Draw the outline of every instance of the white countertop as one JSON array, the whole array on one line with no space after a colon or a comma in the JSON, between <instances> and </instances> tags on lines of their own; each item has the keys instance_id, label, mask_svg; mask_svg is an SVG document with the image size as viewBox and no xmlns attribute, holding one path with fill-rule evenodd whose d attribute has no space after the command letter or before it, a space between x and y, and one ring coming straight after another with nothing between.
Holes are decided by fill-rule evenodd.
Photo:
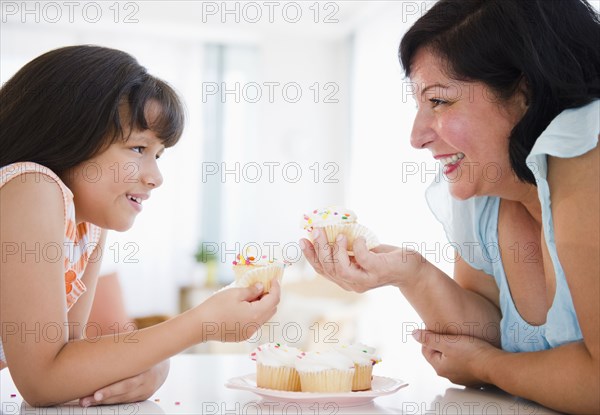
<instances>
[{"instance_id":1,"label":"white countertop","mask_svg":"<svg viewBox=\"0 0 600 415\"><path fill-rule=\"evenodd\" d=\"M147 401L130 404L82 408L75 402L52 408L33 408L24 402L12 381L8 370L0 370L0 385L1 413L5 415L28 414L70 414L109 414L113 415L154 414L276 414L280 413L317 415L322 414L421 414L428 413L472 415L485 413L490 414L533 415L557 413L545 408L495 389L486 390L470 389L455 385L437 375L421 356L395 360L386 358L374 368L374 375L401 379L409 384L390 395L377 397L372 401L360 406L339 406L333 401L325 405L316 405L310 402L299 403L291 401L264 399L252 392L224 387L229 379L255 372L255 363L245 355L225 355L182 354L172 358L170 373L164 385Z\"/></svg>"}]
</instances>

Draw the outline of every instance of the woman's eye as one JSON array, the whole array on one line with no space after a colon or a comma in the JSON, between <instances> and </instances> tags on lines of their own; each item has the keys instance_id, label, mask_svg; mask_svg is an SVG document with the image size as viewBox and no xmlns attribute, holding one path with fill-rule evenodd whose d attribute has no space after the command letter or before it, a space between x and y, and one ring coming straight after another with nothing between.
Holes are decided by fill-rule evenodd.
<instances>
[{"instance_id":1,"label":"woman's eye","mask_svg":"<svg viewBox=\"0 0 600 415\"><path fill-rule=\"evenodd\" d=\"M428 100L433 104L432 107L434 108L438 106L446 103L446 101L440 99L432 98Z\"/></svg>"}]
</instances>

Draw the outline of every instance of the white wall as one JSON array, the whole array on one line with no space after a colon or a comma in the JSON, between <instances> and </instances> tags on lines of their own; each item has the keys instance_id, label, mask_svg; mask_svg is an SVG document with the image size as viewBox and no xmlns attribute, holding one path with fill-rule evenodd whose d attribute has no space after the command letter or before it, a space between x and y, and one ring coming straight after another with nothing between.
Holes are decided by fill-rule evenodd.
<instances>
[{"instance_id":1,"label":"white wall","mask_svg":"<svg viewBox=\"0 0 600 415\"><path fill-rule=\"evenodd\" d=\"M202 49L207 42L252 46L258 50L256 71L248 80L259 82L300 83L305 98L293 105L278 95L273 103L262 101L252 107L250 123L256 132L241 143L242 127L229 131L232 146L227 147L226 161L235 163L296 162L301 166L303 175L297 184L285 180L277 168L273 183L236 183L230 178L221 185L230 192L224 204L224 241L230 249L237 242L276 242L282 245L296 241L302 234L299 225L302 212L330 204L344 204L357 212L360 221L374 230L383 242L396 245L416 244L431 261L450 273L452 266L443 231L428 210L423 195L436 167L429 154L410 148L409 139L415 107L403 84L403 74L397 58L397 47L404 31L433 4L428 1L339 1L338 24L311 23L310 2L303 3L306 19L295 25L276 16L276 22L248 23L223 22L212 17L203 23L202 2L155 2L139 2L138 24L112 23L110 10L104 8L105 18L95 25L76 15L75 23L36 23L31 15L16 14L0 27L0 75L2 82L27 61L49 49L70 44L91 43L117 47L133 54L153 73L172 83L181 92L188 109L188 126L180 143L161 160L165 182L153 197L131 231L112 237L111 244L119 243L120 262L116 265L121 273L129 311L133 315L176 312L178 286L189 282L193 266L191 255L200 239L201 197L211 197L202 193L201 169L203 158L202 126L211 120L202 119ZM406 334L420 321L412 309L395 289L383 288L365 294L358 313L359 339L378 347L384 354L401 344L412 350L417 344L406 340ZM333 82L339 89L335 96L337 103L324 103L324 88L318 103L313 102L309 85ZM138 245L137 264L123 264L127 241ZM286 271L286 279L300 278L310 271L299 262ZM334 163L336 183L324 183L325 163ZM313 163L320 162L320 178L315 184Z\"/></svg>"},{"instance_id":2,"label":"white wall","mask_svg":"<svg viewBox=\"0 0 600 415\"><path fill-rule=\"evenodd\" d=\"M411 147L409 141L413 118L416 112L413 98L404 92L404 74L398 59L398 47L403 34L422 13L421 9L406 8L409 2L387 2L382 4L376 14L359 26L354 34L352 129L352 175L347 187L348 203L359 214L359 220L373 229L383 243L399 246L417 244L420 248L433 249L446 243L443 231L429 211L424 199L424 191L438 167L428 152L417 151ZM366 293L367 301L360 321L362 337L375 340L373 344L384 354L407 350L418 352L418 346L410 337L410 332L422 321L396 288L382 288ZM442 257L430 254L426 258L451 273L451 264ZM418 169L418 174L407 174L414 169ZM422 177L425 168L432 172Z\"/></svg>"},{"instance_id":3,"label":"white wall","mask_svg":"<svg viewBox=\"0 0 600 415\"><path fill-rule=\"evenodd\" d=\"M0 74L2 83L28 61L48 50L67 45L89 43L118 48L131 53L152 73L171 83L181 95L187 107L187 126L180 143L165 153L160 162L165 181L162 187L156 191L131 230L125 233L111 235L108 244L105 271L118 270L126 294L127 310L134 316L161 313L173 314L177 311L179 286L190 282L194 264L192 256L200 239L201 198L210 196L203 193L201 171L203 162L212 161L203 157L203 124L212 120L203 120L202 91L203 49L207 42L255 47L258 52L256 82L296 82L302 86L303 99L293 105L279 97L272 103L262 101L255 106L255 119L249 121L257 128L252 142L244 142L246 152L231 155L229 161L242 163L271 161L299 163L303 177L297 184L284 180L279 169L274 183L236 183L230 178L222 185L241 197L236 204L230 200L225 207L229 213L223 241L231 249L236 243L265 242L295 243L300 235L299 224L302 212L324 203L343 201L343 180L338 184L324 185L312 183L309 168L315 162L336 162L347 157L341 149L348 136L348 55L344 32L348 24L342 17L352 14L342 7L336 16L344 21L331 25L315 24L304 3L304 18L297 24L291 24L276 13L273 24L267 20L257 24L235 23L230 15L224 25L218 16L210 16L203 24L202 2L179 2L135 2L137 9L124 9L126 3L119 3L120 13L116 23L114 3L101 3L102 18L94 24L94 8L82 15L82 3L74 10L72 23L64 3L53 3L62 7L62 18L57 21L56 9L46 8L43 2L11 2L8 9L3 1L0 41ZM339 85L338 104L313 103L309 96L309 85L332 81ZM137 23L126 23L125 18L132 10ZM348 2L347 9L354 10L355 2ZM233 257L225 258L229 264Z\"/></svg>"}]
</instances>

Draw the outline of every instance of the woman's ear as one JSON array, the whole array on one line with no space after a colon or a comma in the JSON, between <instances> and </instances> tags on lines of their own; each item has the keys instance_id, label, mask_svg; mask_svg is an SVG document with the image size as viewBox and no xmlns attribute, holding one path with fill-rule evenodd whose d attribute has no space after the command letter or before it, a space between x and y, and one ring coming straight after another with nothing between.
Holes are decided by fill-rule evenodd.
<instances>
[{"instance_id":1,"label":"woman's ear","mask_svg":"<svg viewBox=\"0 0 600 415\"><path fill-rule=\"evenodd\" d=\"M530 95L529 86L525 76L522 75L517 86L515 97L520 108L525 112L528 108L530 100Z\"/></svg>"}]
</instances>

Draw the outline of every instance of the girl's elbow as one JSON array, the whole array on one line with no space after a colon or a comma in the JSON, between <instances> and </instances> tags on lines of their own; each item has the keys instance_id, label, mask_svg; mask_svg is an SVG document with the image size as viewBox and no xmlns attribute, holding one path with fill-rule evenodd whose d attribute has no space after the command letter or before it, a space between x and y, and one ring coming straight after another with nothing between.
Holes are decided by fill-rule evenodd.
<instances>
[{"instance_id":1,"label":"girl's elbow","mask_svg":"<svg viewBox=\"0 0 600 415\"><path fill-rule=\"evenodd\" d=\"M25 402L26 402L33 407L52 407L63 402L59 402L54 398L53 400L46 392L32 389L30 390L22 390L21 394Z\"/></svg>"},{"instance_id":2,"label":"girl's elbow","mask_svg":"<svg viewBox=\"0 0 600 415\"><path fill-rule=\"evenodd\" d=\"M66 402L67 400L63 400L57 399L56 391L51 387L50 382L43 380L38 380L36 381L30 381L25 384L17 385L17 387L25 402L34 407L48 407L57 405Z\"/></svg>"}]
</instances>

